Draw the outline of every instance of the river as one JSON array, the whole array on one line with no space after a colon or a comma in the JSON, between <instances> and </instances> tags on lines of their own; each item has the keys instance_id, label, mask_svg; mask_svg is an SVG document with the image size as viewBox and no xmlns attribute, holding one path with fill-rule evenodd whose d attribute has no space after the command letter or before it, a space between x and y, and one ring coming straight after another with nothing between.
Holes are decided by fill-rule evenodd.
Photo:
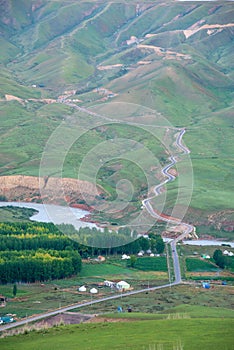
<instances>
[{"instance_id":1,"label":"river","mask_svg":"<svg viewBox=\"0 0 234 350\"><path fill-rule=\"evenodd\" d=\"M30 203L22 202L0 202L0 207L9 206L24 208L31 208L36 210L39 212L30 217L30 220L38 222L52 222L55 224L71 224L77 229L83 227L98 228L94 223L85 222L80 219L90 214L88 211L83 210L66 206L53 205L49 204Z\"/></svg>"},{"instance_id":2,"label":"river","mask_svg":"<svg viewBox=\"0 0 234 350\"><path fill-rule=\"evenodd\" d=\"M72 224L77 230L81 227L91 227L99 228L93 223L85 222L80 219L91 213L87 211L75 208L68 207L55 205L43 204L36 203L16 202L0 202L0 207L9 206L24 208L31 208L39 211L31 217L30 220L38 222L52 222L55 224L61 224L63 223L68 224ZM229 245L234 249L234 242L230 242L213 240L184 240L183 244L198 246L216 246ZM170 242L172 239L165 239L165 242Z\"/></svg>"}]
</instances>

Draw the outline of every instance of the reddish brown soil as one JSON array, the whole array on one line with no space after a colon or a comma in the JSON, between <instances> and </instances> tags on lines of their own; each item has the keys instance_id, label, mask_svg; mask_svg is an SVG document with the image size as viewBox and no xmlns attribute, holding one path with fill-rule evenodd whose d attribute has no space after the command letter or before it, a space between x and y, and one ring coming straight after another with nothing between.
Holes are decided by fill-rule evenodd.
<instances>
[{"instance_id":1,"label":"reddish brown soil","mask_svg":"<svg viewBox=\"0 0 234 350\"><path fill-rule=\"evenodd\" d=\"M77 208L88 210L90 211L92 206L91 203L94 203L95 197L103 193L103 189L99 186L88 182L75 179L65 178L41 178L30 176L16 175L14 176L2 176L0 184L0 195L4 196L8 201L35 202L39 202L43 201L45 203L61 204L65 203ZM89 205L83 204L84 200L88 203L90 203Z\"/></svg>"}]
</instances>

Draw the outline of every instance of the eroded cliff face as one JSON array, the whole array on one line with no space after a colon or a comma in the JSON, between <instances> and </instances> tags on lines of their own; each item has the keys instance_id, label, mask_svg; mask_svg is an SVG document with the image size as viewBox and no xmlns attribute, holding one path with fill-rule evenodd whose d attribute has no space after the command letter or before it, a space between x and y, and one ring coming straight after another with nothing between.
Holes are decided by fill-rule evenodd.
<instances>
[{"instance_id":1,"label":"eroded cliff face","mask_svg":"<svg viewBox=\"0 0 234 350\"><path fill-rule=\"evenodd\" d=\"M12 201L40 202L42 201L47 203L62 204L65 202L71 205L82 207L86 209L91 208L96 196L102 195L103 190L90 182L67 178L41 178L30 176L16 175L14 176L2 176L0 179L0 195L5 197L5 200Z\"/></svg>"}]
</instances>

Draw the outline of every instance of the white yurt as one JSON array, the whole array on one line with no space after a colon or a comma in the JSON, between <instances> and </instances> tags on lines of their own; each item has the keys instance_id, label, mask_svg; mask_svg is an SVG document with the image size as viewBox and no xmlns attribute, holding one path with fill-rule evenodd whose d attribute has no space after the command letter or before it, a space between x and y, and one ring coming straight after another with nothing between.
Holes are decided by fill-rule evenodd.
<instances>
[{"instance_id":1,"label":"white yurt","mask_svg":"<svg viewBox=\"0 0 234 350\"><path fill-rule=\"evenodd\" d=\"M85 286L81 286L78 290L80 292L86 292L86 290L87 290Z\"/></svg>"},{"instance_id":2,"label":"white yurt","mask_svg":"<svg viewBox=\"0 0 234 350\"><path fill-rule=\"evenodd\" d=\"M90 289L90 293L93 294L97 294L98 292L99 291L95 288L91 288L93 289Z\"/></svg>"},{"instance_id":3,"label":"white yurt","mask_svg":"<svg viewBox=\"0 0 234 350\"><path fill-rule=\"evenodd\" d=\"M125 254L122 255L122 260L130 259L130 256L129 256Z\"/></svg>"},{"instance_id":4,"label":"white yurt","mask_svg":"<svg viewBox=\"0 0 234 350\"><path fill-rule=\"evenodd\" d=\"M119 290L128 290L130 288L130 284L128 284L128 283L124 281L121 281L116 284L116 288Z\"/></svg>"}]
</instances>

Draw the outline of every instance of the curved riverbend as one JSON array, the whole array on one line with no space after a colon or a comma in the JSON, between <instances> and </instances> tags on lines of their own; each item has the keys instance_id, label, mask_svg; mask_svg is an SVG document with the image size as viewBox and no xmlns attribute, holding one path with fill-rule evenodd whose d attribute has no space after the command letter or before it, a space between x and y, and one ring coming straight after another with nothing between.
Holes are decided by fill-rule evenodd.
<instances>
[{"instance_id":1,"label":"curved riverbend","mask_svg":"<svg viewBox=\"0 0 234 350\"><path fill-rule=\"evenodd\" d=\"M0 202L0 207L9 206L24 208L31 208L36 210L39 212L30 217L30 220L38 222L52 222L55 224L71 224L77 229L83 227L98 228L95 224L80 220L89 214L89 212L81 209L64 206L54 205L50 204L46 204L19 202ZM49 213L53 215L53 219L51 219Z\"/></svg>"}]
</instances>

